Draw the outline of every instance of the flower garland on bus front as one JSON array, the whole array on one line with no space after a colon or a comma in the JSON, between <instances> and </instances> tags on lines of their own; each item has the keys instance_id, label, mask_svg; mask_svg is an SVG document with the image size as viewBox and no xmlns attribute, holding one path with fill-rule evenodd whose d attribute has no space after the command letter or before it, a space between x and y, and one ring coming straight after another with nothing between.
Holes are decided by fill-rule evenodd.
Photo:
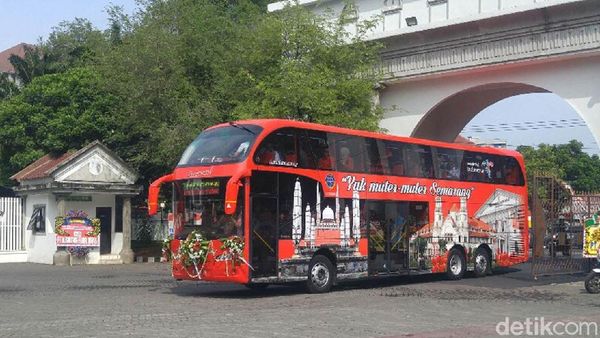
<instances>
[{"instance_id":1,"label":"flower garland on bus front","mask_svg":"<svg viewBox=\"0 0 600 338\"><path fill-rule=\"evenodd\" d=\"M170 247L171 239L168 238L163 241L163 256L167 259L171 257L175 260L178 260L186 269L186 271L191 278L196 278L201 279L203 268L209 254L216 255L212 245L212 241L204 239L199 231L193 230L180 245L176 255L173 256ZM245 245L244 240L237 236L221 239L222 244L221 246L222 254L215 258L216 261L225 261L226 267L226 274L229 275L229 264L230 260L235 268L235 265L241 262L253 269L251 265L243 258L243 252ZM190 274L187 269L194 266L194 274Z\"/></svg>"},{"instance_id":2,"label":"flower garland on bus front","mask_svg":"<svg viewBox=\"0 0 600 338\"><path fill-rule=\"evenodd\" d=\"M203 238L200 232L193 230L180 245L177 254L174 258L175 260L179 260L186 269L193 266L195 270L195 275L187 274L192 278L196 278L201 279L201 275L203 270L204 264L208 256L209 252L212 252L212 245L210 241Z\"/></svg>"},{"instance_id":3,"label":"flower garland on bus front","mask_svg":"<svg viewBox=\"0 0 600 338\"><path fill-rule=\"evenodd\" d=\"M222 243L221 250L225 251L218 257L216 257L216 261L225 261L226 275L229 276L229 262L232 261L233 268L241 262L247 265L250 269L254 270L252 266L243 258L243 252L245 245L243 239L238 236L232 236L228 238L221 239Z\"/></svg>"},{"instance_id":4,"label":"flower garland on bus front","mask_svg":"<svg viewBox=\"0 0 600 338\"><path fill-rule=\"evenodd\" d=\"M171 245L172 238L169 236L163 240L162 245L161 251L162 253L161 262L166 262L170 261L173 257L172 252L170 247Z\"/></svg>"}]
</instances>

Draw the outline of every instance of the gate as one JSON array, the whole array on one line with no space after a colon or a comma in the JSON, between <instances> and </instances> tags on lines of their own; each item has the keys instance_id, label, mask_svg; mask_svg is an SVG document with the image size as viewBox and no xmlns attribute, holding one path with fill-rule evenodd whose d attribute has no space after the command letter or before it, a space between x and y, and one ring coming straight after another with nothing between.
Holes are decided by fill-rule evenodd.
<instances>
[{"instance_id":1,"label":"gate","mask_svg":"<svg viewBox=\"0 0 600 338\"><path fill-rule=\"evenodd\" d=\"M533 276L585 272L589 267L590 261L582 256L583 252L583 225L586 219L600 209L600 195L592 194L576 194L569 185L553 176L549 175L534 175L531 185L530 203L532 216L532 245L533 251L531 263Z\"/></svg>"},{"instance_id":2,"label":"gate","mask_svg":"<svg viewBox=\"0 0 600 338\"><path fill-rule=\"evenodd\" d=\"M17 252L23 250L23 238L22 213L22 200L19 198L9 197L0 198L0 253L5 252Z\"/></svg>"}]
</instances>

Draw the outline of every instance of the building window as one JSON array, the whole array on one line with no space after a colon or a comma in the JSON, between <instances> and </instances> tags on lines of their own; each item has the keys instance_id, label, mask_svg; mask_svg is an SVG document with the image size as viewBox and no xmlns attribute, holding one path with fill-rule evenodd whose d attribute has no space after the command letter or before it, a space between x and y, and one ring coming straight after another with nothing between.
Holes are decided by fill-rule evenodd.
<instances>
[{"instance_id":1,"label":"building window","mask_svg":"<svg viewBox=\"0 0 600 338\"><path fill-rule=\"evenodd\" d=\"M45 210L46 206L44 205L34 205L33 212L28 225L27 229L33 231L33 233L46 233L46 220L45 216L46 216Z\"/></svg>"}]
</instances>

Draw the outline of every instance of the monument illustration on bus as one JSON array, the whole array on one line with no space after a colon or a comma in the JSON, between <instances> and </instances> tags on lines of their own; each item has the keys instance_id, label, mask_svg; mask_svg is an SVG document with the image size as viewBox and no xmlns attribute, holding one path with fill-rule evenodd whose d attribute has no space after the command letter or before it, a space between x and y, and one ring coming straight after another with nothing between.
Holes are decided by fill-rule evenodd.
<instances>
[{"instance_id":1,"label":"monument illustration on bus","mask_svg":"<svg viewBox=\"0 0 600 338\"><path fill-rule=\"evenodd\" d=\"M412 235L411 242L419 237L427 239L427 254L432 257L442 254L455 244L459 244L467 248L470 253L482 244L488 245L494 254L507 254L512 257L522 255L525 248L519 225L520 215L523 207L520 196L498 188L473 215L469 217L467 198L461 197L459 203L452 203L444 218L442 197L435 197L434 221L425 226ZM440 247L441 242L445 247Z\"/></svg>"}]
</instances>

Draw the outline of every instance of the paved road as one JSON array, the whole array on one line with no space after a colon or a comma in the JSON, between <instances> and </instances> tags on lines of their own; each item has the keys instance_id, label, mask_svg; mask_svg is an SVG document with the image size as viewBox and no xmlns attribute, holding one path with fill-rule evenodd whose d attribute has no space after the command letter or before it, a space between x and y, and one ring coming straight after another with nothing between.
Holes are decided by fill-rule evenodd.
<instances>
[{"instance_id":1,"label":"paved road","mask_svg":"<svg viewBox=\"0 0 600 338\"><path fill-rule=\"evenodd\" d=\"M187 282L181 283L172 281L167 264L141 264L110 266L83 266L63 267L29 264L2 264L0 268L0 337L79 337L84 336L107 337L125 336L144 337L190 336L201 337L344 337L386 337L417 336L436 337L495 336L497 323L509 316L511 321L543 316L547 320L600 321L600 297L585 294L580 276L543 278L533 282L526 271L516 269L504 270L496 275L480 279L468 278L458 281L448 281L439 276L395 278L376 282L366 281L341 285L333 292L322 295L306 294L301 286L274 286L262 291L253 291L238 285Z\"/></svg>"}]
</instances>

